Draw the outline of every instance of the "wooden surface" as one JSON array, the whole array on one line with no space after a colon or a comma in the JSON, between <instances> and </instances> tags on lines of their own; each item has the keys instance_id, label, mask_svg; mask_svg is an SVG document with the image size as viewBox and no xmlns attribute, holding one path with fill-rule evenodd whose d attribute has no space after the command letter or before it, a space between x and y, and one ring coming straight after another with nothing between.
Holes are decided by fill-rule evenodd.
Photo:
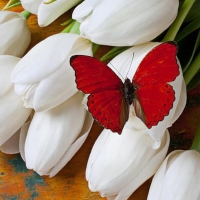
<instances>
[{"instance_id":1,"label":"wooden surface","mask_svg":"<svg viewBox=\"0 0 200 200\"><path fill-rule=\"evenodd\" d=\"M27 170L25 164L20 157L20 155L7 155L0 152L0 200L22 200L57 199L80 200L99 200L106 199L100 197L98 193L93 193L88 189L87 182L85 179L85 170L88 158L92 147L95 141L102 129L97 123L94 123L88 138L82 147L68 164L53 178L41 177L31 170ZM170 150L177 149L186 149L191 145L192 139L191 139L195 131L200 118L200 110L199 103L195 101L195 103L186 108L184 112L176 123L170 128L171 138L171 146ZM32 35L31 43L29 49L42 40L49 36L59 32L65 28L59 25L70 17L70 11L68 14L64 14L48 27L40 28L37 24L37 18L33 14L28 21ZM128 200L144 200L146 199L151 181L151 178L137 190ZM0 10L8 2L5 0L0 0ZM101 54L108 48L103 47L99 54ZM13 9L15 11L20 11L20 7ZM200 93L198 88L195 93Z\"/></svg>"}]
</instances>

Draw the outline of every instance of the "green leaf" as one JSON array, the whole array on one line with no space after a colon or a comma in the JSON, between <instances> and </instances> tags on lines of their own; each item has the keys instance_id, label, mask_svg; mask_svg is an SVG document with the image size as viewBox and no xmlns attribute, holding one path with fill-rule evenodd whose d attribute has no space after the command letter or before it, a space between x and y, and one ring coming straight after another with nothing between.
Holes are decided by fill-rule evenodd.
<instances>
[{"instance_id":1,"label":"green leaf","mask_svg":"<svg viewBox=\"0 0 200 200\"><path fill-rule=\"evenodd\" d=\"M185 22L187 22L191 21L200 16L200 0L196 0L194 4L188 14L185 20Z\"/></svg>"},{"instance_id":2,"label":"green leaf","mask_svg":"<svg viewBox=\"0 0 200 200\"><path fill-rule=\"evenodd\" d=\"M190 150L196 150L198 153L200 150L200 123L199 123L197 128L193 142L191 147Z\"/></svg>"},{"instance_id":3,"label":"green leaf","mask_svg":"<svg viewBox=\"0 0 200 200\"><path fill-rule=\"evenodd\" d=\"M181 7L185 0L179 0L179 9Z\"/></svg>"},{"instance_id":4,"label":"green leaf","mask_svg":"<svg viewBox=\"0 0 200 200\"><path fill-rule=\"evenodd\" d=\"M189 83L187 86L187 90L190 91L191 90L200 84L200 72L198 72Z\"/></svg>"},{"instance_id":5,"label":"green leaf","mask_svg":"<svg viewBox=\"0 0 200 200\"><path fill-rule=\"evenodd\" d=\"M200 16L198 17L190 23L179 33L178 34L175 38L175 41L179 42L179 41L194 31L200 28Z\"/></svg>"},{"instance_id":6,"label":"green leaf","mask_svg":"<svg viewBox=\"0 0 200 200\"><path fill-rule=\"evenodd\" d=\"M9 0L9 1L6 5L2 10L6 10L17 6L21 5L21 4L20 0Z\"/></svg>"},{"instance_id":7,"label":"green leaf","mask_svg":"<svg viewBox=\"0 0 200 200\"><path fill-rule=\"evenodd\" d=\"M111 59L115 57L116 56L129 48L131 47L115 47L113 48L103 56L100 60L103 61Z\"/></svg>"},{"instance_id":8,"label":"green leaf","mask_svg":"<svg viewBox=\"0 0 200 200\"><path fill-rule=\"evenodd\" d=\"M71 23L67 25L67 27L63 30L60 32L65 33L69 33L73 26L74 26L75 22L76 21L72 21Z\"/></svg>"},{"instance_id":9,"label":"green leaf","mask_svg":"<svg viewBox=\"0 0 200 200\"><path fill-rule=\"evenodd\" d=\"M183 69L184 70L190 60L194 50L195 45L198 35L199 31L195 31L193 32L189 35L184 38L178 42L178 52L177 56L180 61L181 65Z\"/></svg>"},{"instance_id":10,"label":"green leaf","mask_svg":"<svg viewBox=\"0 0 200 200\"><path fill-rule=\"evenodd\" d=\"M200 53L198 53L197 56L196 56L187 70L184 74L184 79L187 86L190 82L199 71L200 69Z\"/></svg>"},{"instance_id":11,"label":"green leaf","mask_svg":"<svg viewBox=\"0 0 200 200\"><path fill-rule=\"evenodd\" d=\"M196 41L193 49L192 54L188 62L184 68L183 71L183 73L187 70L191 63L193 59L197 49L198 49L198 48L200 44L200 30L199 33L198 33Z\"/></svg>"},{"instance_id":12,"label":"green leaf","mask_svg":"<svg viewBox=\"0 0 200 200\"><path fill-rule=\"evenodd\" d=\"M74 21L76 21L71 18L61 24L61 26L66 26L70 24Z\"/></svg>"}]
</instances>

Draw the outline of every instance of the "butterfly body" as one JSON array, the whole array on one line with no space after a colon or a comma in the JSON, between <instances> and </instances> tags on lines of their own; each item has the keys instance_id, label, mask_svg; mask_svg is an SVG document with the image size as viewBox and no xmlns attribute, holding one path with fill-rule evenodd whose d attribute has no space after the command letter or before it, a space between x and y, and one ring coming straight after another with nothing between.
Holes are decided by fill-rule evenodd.
<instances>
[{"instance_id":1,"label":"butterfly body","mask_svg":"<svg viewBox=\"0 0 200 200\"><path fill-rule=\"evenodd\" d=\"M89 94L87 103L88 109L97 121L106 128L110 129L114 132L121 133L123 128L129 117L129 107L132 103L139 106L142 114L136 111L140 109L135 108L136 114L146 125L149 128L156 125L168 115L173 106L173 102L175 101L175 93L172 86L168 82L174 81L179 74L179 67L176 60L177 47L175 43L171 42L167 42L159 45L154 48L143 58L134 75L132 81L130 79L126 78L124 82L105 64L97 59L89 56L77 55L70 57L70 64L75 71L77 88L83 92Z\"/></svg>"},{"instance_id":2,"label":"butterfly body","mask_svg":"<svg viewBox=\"0 0 200 200\"><path fill-rule=\"evenodd\" d=\"M124 84L124 91L123 89L124 97L125 99L127 104L131 105L132 104L135 97L135 90L138 88L132 84L134 83L131 83L130 79L126 78Z\"/></svg>"}]
</instances>

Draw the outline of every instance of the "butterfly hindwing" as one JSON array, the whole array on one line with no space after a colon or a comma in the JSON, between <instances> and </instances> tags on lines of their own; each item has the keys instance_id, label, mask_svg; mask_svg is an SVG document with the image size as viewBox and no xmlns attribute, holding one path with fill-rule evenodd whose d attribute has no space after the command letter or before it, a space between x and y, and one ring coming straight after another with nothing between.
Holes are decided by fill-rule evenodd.
<instances>
[{"instance_id":1,"label":"butterfly hindwing","mask_svg":"<svg viewBox=\"0 0 200 200\"><path fill-rule=\"evenodd\" d=\"M137 90L135 91L136 97L140 103L143 111L145 122L148 128L157 125L161 121L168 115L170 111L173 106L173 102L175 101L175 93L171 85L167 83L174 81L179 74L179 67L176 59L177 47L175 43L171 42L167 42L161 44L157 46L147 54L140 64L136 72L132 82L137 86Z\"/></svg>"},{"instance_id":2,"label":"butterfly hindwing","mask_svg":"<svg viewBox=\"0 0 200 200\"><path fill-rule=\"evenodd\" d=\"M170 110L173 106L173 103L175 99L175 93L171 85L170 85L166 83L162 83L160 84L156 84L144 87L139 88L137 92L137 98L139 101L143 111L144 117L144 122L149 129L153 126L157 125L159 121L163 121L164 117L168 115Z\"/></svg>"},{"instance_id":3,"label":"butterfly hindwing","mask_svg":"<svg viewBox=\"0 0 200 200\"><path fill-rule=\"evenodd\" d=\"M106 128L108 128L114 132L116 132L121 133L125 123L128 119L129 109L128 103L127 105L122 97L122 95L121 91L117 90L111 90L109 91L100 92L96 93L92 93L88 98L88 108L89 110L97 121Z\"/></svg>"},{"instance_id":4,"label":"butterfly hindwing","mask_svg":"<svg viewBox=\"0 0 200 200\"><path fill-rule=\"evenodd\" d=\"M76 81L78 89L87 94L90 94L88 98L88 109L96 120L102 125L107 128L115 132L121 133L122 129L123 129L124 125L128 119L129 111L129 105L125 102L123 94L123 83L119 77L106 65L98 60L89 56L79 55L77 56L72 56L70 60L71 65L75 71Z\"/></svg>"}]
</instances>

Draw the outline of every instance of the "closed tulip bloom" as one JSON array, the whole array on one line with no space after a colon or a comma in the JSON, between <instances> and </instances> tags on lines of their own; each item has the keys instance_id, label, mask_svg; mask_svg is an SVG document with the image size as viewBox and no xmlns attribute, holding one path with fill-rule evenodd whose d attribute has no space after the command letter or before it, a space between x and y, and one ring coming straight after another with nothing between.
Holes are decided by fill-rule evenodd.
<instances>
[{"instance_id":1,"label":"closed tulip bloom","mask_svg":"<svg viewBox=\"0 0 200 200\"><path fill-rule=\"evenodd\" d=\"M121 135L113 134L110 130L104 129L95 143L91 152L87 166L86 173L86 178L88 182L90 190L94 192L100 192L101 196L116 200L126 200L138 187L155 173L159 166L163 161L168 149L169 143L169 134L167 130L163 136L159 149L153 149L154 141L148 134L146 128L137 117L131 117L125 126L123 130Z\"/></svg>"},{"instance_id":2,"label":"closed tulip bloom","mask_svg":"<svg viewBox=\"0 0 200 200\"><path fill-rule=\"evenodd\" d=\"M179 0L148 0L150 1L142 0L129 0L125 1L121 0L85 0L79 5L75 9L72 17L81 23L80 29L82 34L89 38L93 42L104 45L119 46L129 46L136 45L150 41L156 37L169 27L174 20L178 12Z\"/></svg>"},{"instance_id":3,"label":"closed tulip bloom","mask_svg":"<svg viewBox=\"0 0 200 200\"><path fill-rule=\"evenodd\" d=\"M62 103L69 98L78 91L76 86L75 79L74 71L70 65L69 62L70 57L75 54L92 55L91 42L84 38L78 35L74 34L59 33L55 35L51 36L39 43L30 50L18 63L13 71L12 76L12 80L15 84L15 90L18 95L22 98L24 102L24 106L35 109L35 111L43 111L48 110Z\"/></svg>"},{"instance_id":4,"label":"closed tulip bloom","mask_svg":"<svg viewBox=\"0 0 200 200\"><path fill-rule=\"evenodd\" d=\"M21 0L22 5L24 8L32 13L36 14L38 17L38 24L41 26L46 26L53 22L55 20L61 15L66 12L81 1L82 0L58 0L54 1L48 0Z\"/></svg>"},{"instance_id":5,"label":"closed tulip bloom","mask_svg":"<svg viewBox=\"0 0 200 200\"><path fill-rule=\"evenodd\" d=\"M200 165L200 155L198 151L192 150L183 151L177 150L169 154L156 173L152 181L147 200L200 200L200 185L199 183L200 177L199 169Z\"/></svg>"},{"instance_id":6,"label":"closed tulip bloom","mask_svg":"<svg viewBox=\"0 0 200 200\"><path fill-rule=\"evenodd\" d=\"M0 55L11 55L19 57L22 57L26 50L29 45L31 38L31 34L29 28L27 24L26 18L22 16L18 13L9 11L0 11L0 39L1 37L0 44Z\"/></svg>"},{"instance_id":7,"label":"closed tulip bloom","mask_svg":"<svg viewBox=\"0 0 200 200\"><path fill-rule=\"evenodd\" d=\"M24 124L31 112L31 109L26 109L28 108L23 107L23 103L21 99L18 95L15 94L14 87L10 80L11 73L14 67L19 61L20 59L16 57L12 56L5 55L1 55L0 58L0 85L2 86L0 90L0 114L1 112L0 121L0 149L5 152L8 152L7 147L5 146L7 146L9 142L8 140L10 139L10 142L16 140L17 135L19 134L19 130L23 124ZM16 152L16 150L10 150L10 153ZM16 137L12 135L17 134Z\"/></svg>"},{"instance_id":8,"label":"closed tulip bloom","mask_svg":"<svg viewBox=\"0 0 200 200\"><path fill-rule=\"evenodd\" d=\"M93 122L91 115L88 113L82 105L83 94L81 92L77 92L77 93L67 100L58 106L45 112L35 112L35 113L28 129L28 133L24 131L21 136L20 147L22 156L26 162L27 168L35 170L38 174L43 175L48 175L51 177L58 173L74 155L82 145L85 140L86 139Z\"/></svg>"},{"instance_id":9,"label":"closed tulip bloom","mask_svg":"<svg viewBox=\"0 0 200 200\"><path fill-rule=\"evenodd\" d=\"M173 102L173 106L170 110L168 115L164 117L165 118L161 121L155 126L147 130L148 134L155 140L155 149L157 145L158 146L164 133L166 129L172 125L180 115L182 112L185 106L186 102L186 88L182 73L180 64L178 60L177 58L177 62L179 66L179 71L180 73L173 82L167 83L172 86L175 93L175 101ZM141 45L135 46L125 51L117 56L112 60L110 62L109 67L118 74L120 73L120 78L124 81L127 76L132 82L132 80L137 69L142 60L147 54L148 52L158 45L160 44L158 43L149 42Z\"/></svg>"}]
</instances>

